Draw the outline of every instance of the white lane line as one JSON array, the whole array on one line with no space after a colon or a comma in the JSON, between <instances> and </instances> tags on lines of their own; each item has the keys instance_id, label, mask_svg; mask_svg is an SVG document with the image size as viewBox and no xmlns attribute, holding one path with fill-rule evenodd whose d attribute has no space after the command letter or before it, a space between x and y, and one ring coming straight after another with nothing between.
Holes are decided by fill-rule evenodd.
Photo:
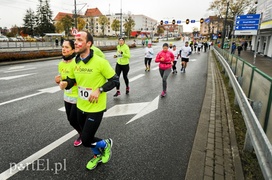
<instances>
[{"instance_id":1,"label":"white lane line","mask_svg":"<svg viewBox=\"0 0 272 180\"><path fill-rule=\"evenodd\" d=\"M37 93L25 96L11 100L4 102L0 103L0 106L14 102L24 99L35 96L45 93L43 92L39 92Z\"/></svg>"},{"instance_id":2,"label":"white lane line","mask_svg":"<svg viewBox=\"0 0 272 180\"><path fill-rule=\"evenodd\" d=\"M158 70L159 69L158 65L157 67L150 69L153 70Z\"/></svg>"},{"instance_id":3,"label":"white lane line","mask_svg":"<svg viewBox=\"0 0 272 180\"><path fill-rule=\"evenodd\" d=\"M21 69L25 67L26 66L16 66L14 67L10 67L9 70L16 69Z\"/></svg>"},{"instance_id":4,"label":"white lane line","mask_svg":"<svg viewBox=\"0 0 272 180\"><path fill-rule=\"evenodd\" d=\"M18 69L5 71L2 73L8 73L15 72L24 71L36 69L37 68L33 67L32 68Z\"/></svg>"},{"instance_id":5,"label":"white lane line","mask_svg":"<svg viewBox=\"0 0 272 180\"><path fill-rule=\"evenodd\" d=\"M56 86L48 88L38 90L39 92L40 90L40 92L25 96L11 100L4 102L0 103L0 106L14 102L24 99L35 96L45 93L54 93L58 91L60 91L60 90L59 86Z\"/></svg>"},{"instance_id":6,"label":"white lane line","mask_svg":"<svg viewBox=\"0 0 272 180\"><path fill-rule=\"evenodd\" d=\"M0 179L7 179L14 175L20 171L24 170L24 169L35 161L37 160L51 151L65 142L77 134L77 132L78 131L74 130L60 138L42 149L35 153L18 163L14 165L5 171L0 174Z\"/></svg>"},{"instance_id":7,"label":"white lane line","mask_svg":"<svg viewBox=\"0 0 272 180\"><path fill-rule=\"evenodd\" d=\"M33 75L37 73L30 73L32 74L27 74L12 76L4 77L0 78L0 80L9 80L23 77Z\"/></svg>"},{"instance_id":8,"label":"white lane line","mask_svg":"<svg viewBox=\"0 0 272 180\"><path fill-rule=\"evenodd\" d=\"M140 74L134 77L129 79L130 82L132 82L146 75L144 74Z\"/></svg>"},{"instance_id":9,"label":"white lane line","mask_svg":"<svg viewBox=\"0 0 272 180\"><path fill-rule=\"evenodd\" d=\"M46 93L53 93L57 92L61 90L59 86L53 86L55 87L51 87L38 90L38 91Z\"/></svg>"}]
</instances>

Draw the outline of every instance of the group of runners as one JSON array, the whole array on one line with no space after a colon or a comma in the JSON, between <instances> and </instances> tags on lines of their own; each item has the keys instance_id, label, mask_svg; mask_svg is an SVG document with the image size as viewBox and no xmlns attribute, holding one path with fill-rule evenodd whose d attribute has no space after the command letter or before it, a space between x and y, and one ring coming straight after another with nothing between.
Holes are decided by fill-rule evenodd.
<instances>
[{"instance_id":1,"label":"group of runners","mask_svg":"<svg viewBox=\"0 0 272 180\"><path fill-rule=\"evenodd\" d=\"M93 156L87 163L86 168L90 170L94 169L99 163L107 163L111 157L111 149L114 142L111 138L100 138L95 135L102 120L104 112L106 111L107 96L106 92L116 88L116 92L113 97L121 96L119 79L122 72L126 88L124 93L129 94L130 90L128 77L130 56L130 49L123 38L119 38L119 40L114 58L117 58L115 69L112 68L110 64L105 58L104 53L98 48L93 45L93 37L88 31L80 31L75 36L75 40L64 40L62 47L62 59L58 65L58 71L59 75L55 76L55 81L64 92L64 102L67 118L71 126L78 132L78 136L74 143L75 148L82 145L91 149ZM180 56L182 60L182 66L181 71L185 73L191 50L186 41L184 48L183 46L179 52L175 45L164 43L163 48L156 56L155 62L159 64L159 72L162 79L162 90L161 97L165 97L167 88L167 79L171 71L177 74L176 66L177 60ZM150 71L150 64L154 54L151 43L145 49L145 61L146 71Z\"/></svg>"},{"instance_id":2,"label":"group of runners","mask_svg":"<svg viewBox=\"0 0 272 180\"><path fill-rule=\"evenodd\" d=\"M186 71L187 64L189 61L189 57L192 52L191 47L190 47L188 42L185 42L185 45L179 50L177 50L177 47L171 43L164 43L162 48L164 48L156 55L155 62L160 64L159 65L159 70L162 81L163 91L162 89L161 97L165 97L166 96L167 88L167 79L170 73L172 72L172 74L177 74L177 69L176 65L179 58L180 56L181 58L181 72L185 73ZM150 67L151 63L154 53L153 49L150 44L147 45L149 46L145 48L145 56L144 60L145 66L146 67L145 71L150 71Z\"/></svg>"}]
</instances>

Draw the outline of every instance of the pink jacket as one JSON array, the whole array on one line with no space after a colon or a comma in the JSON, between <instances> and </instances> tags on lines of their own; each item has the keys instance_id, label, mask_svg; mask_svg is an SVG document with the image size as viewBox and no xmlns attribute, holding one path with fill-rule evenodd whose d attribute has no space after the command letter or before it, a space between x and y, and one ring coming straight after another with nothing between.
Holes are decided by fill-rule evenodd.
<instances>
[{"instance_id":1,"label":"pink jacket","mask_svg":"<svg viewBox=\"0 0 272 180\"><path fill-rule=\"evenodd\" d=\"M160 63L159 66L160 69L164 70L168 69L172 67L172 63L174 60L174 55L171 51L167 50L169 51L163 51L163 50L159 52L156 57L155 61L156 63ZM163 58L164 60L161 59Z\"/></svg>"}]
</instances>

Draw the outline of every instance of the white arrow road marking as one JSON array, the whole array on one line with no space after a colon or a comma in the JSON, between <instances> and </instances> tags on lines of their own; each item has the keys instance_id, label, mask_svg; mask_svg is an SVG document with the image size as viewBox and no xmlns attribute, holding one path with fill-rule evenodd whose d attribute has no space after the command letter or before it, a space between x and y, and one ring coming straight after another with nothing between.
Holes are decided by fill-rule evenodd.
<instances>
[{"instance_id":1,"label":"white arrow road marking","mask_svg":"<svg viewBox=\"0 0 272 180\"><path fill-rule=\"evenodd\" d=\"M33 154L27 158L16 164L15 164L11 167L5 171L0 174L0 179L7 179L14 175L20 171L22 171L25 169L35 161L37 160L51 151L65 142L77 134L77 132L78 131L74 130L60 138L42 149L37 152Z\"/></svg>"},{"instance_id":2,"label":"white arrow road marking","mask_svg":"<svg viewBox=\"0 0 272 180\"><path fill-rule=\"evenodd\" d=\"M107 117L118 116L127 115L136 114L140 112L143 108L149 104L149 102L146 102L142 103L136 103L126 104L116 105L105 112L103 117Z\"/></svg>"},{"instance_id":3,"label":"white arrow road marking","mask_svg":"<svg viewBox=\"0 0 272 180\"><path fill-rule=\"evenodd\" d=\"M67 111L65 109L65 107L61 107L63 108L59 108L58 110L63 112Z\"/></svg>"},{"instance_id":4,"label":"white arrow road marking","mask_svg":"<svg viewBox=\"0 0 272 180\"><path fill-rule=\"evenodd\" d=\"M189 62L193 62L197 60L196 59L190 59Z\"/></svg>"},{"instance_id":5,"label":"white arrow road marking","mask_svg":"<svg viewBox=\"0 0 272 180\"><path fill-rule=\"evenodd\" d=\"M11 100L4 102L0 103L0 106L14 102L24 99L38 95L45 93L54 93L58 91L60 91L60 90L59 86L56 86L52 87L39 90L37 91L41 91L40 92L25 96Z\"/></svg>"},{"instance_id":6,"label":"white arrow road marking","mask_svg":"<svg viewBox=\"0 0 272 180\"><path fill-rule=\"evenodd\" d=\"M32 74L27 74L12 76L4 77L0 78L0 80L9 80L19 78L28 76L36 74L37 73L30 73Z\"/></svg>"},{"instance_id":7,"label":"white arrow road marking","mask_svg":"<svg viewBox=\"0 0 272 180\"><path fill-rule=\"evenodd\" d=\"M8 73L15 72L24 71L36 69L37 68L33 67L32 68L18 69L11 70L5 71L4 72L4 73Z\"/></svg>"},{"instance_id":8,"label":"white arrow road marking","mask_svg":"<svg viewBox=\"0 0 272 180\"><path fill-rule=\"evenodd\" d=\"M136 114L131 120L126 123L127 124L128 124L144 116L145 115L150 113L158 109L159 100L159 96L157 97L153 100L153 101L149 103L139 111L140 112Z\"/></svg>"}]
</instances>

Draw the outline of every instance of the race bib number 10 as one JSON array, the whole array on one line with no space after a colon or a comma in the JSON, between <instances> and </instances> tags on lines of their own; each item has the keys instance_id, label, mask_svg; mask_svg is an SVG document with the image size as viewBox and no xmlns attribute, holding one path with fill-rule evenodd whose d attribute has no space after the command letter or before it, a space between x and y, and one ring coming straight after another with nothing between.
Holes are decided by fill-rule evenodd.
<instances>
[{"instance_id":1,"label":"race bib number 10","mask_svg":"<svg viewBox=\"0 0 272 180\"><path fill-rule=\"evenodd\" d=\"M90 88L78 87L78 95L81 99L88 100L89 100L90 94L92 93L92 89Z\"/></svg>"}]
</instances>

